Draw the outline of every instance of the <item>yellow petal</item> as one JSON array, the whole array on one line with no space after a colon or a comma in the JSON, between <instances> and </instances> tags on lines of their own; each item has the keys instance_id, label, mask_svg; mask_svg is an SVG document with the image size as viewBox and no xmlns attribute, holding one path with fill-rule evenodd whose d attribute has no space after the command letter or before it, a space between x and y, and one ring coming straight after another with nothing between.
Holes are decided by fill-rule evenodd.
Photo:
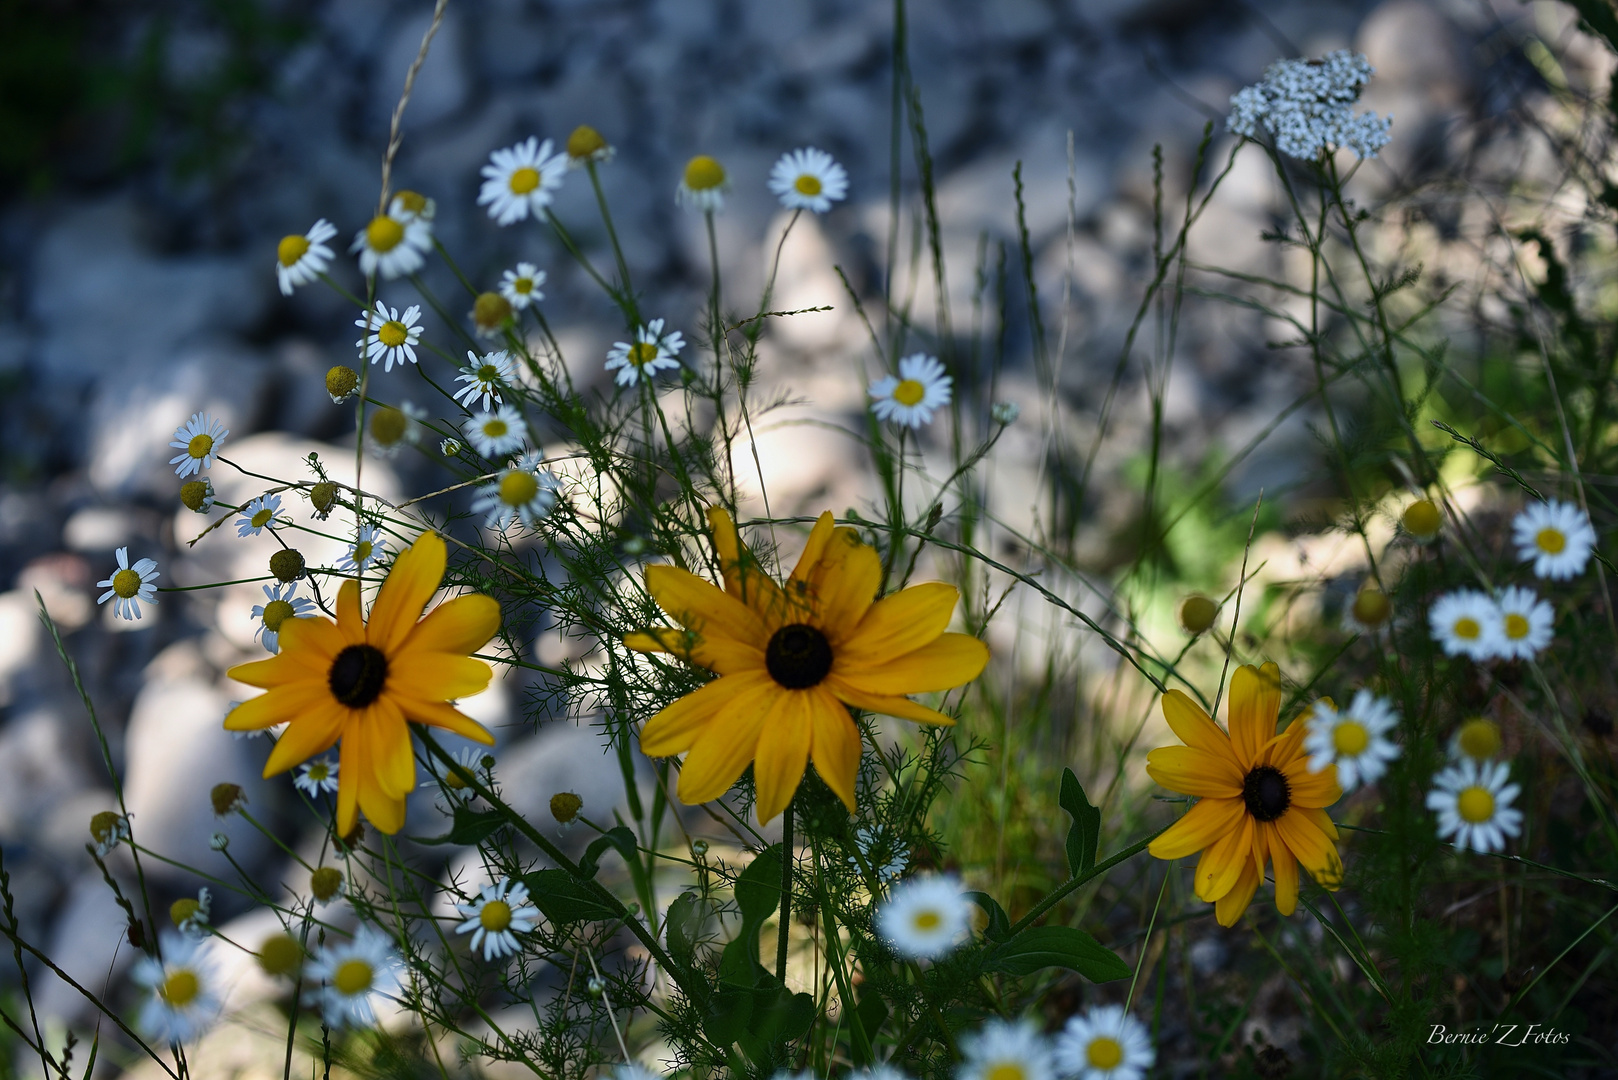
<instances>
[{"instance_id":1,"label":"yellow petal","mask_svg":"<svg viewBox=\"0 0 1618 1080\"><path fill-rule=\"evenodd\" d=\"M758 736L754 765L756 796L755 810L761 825L770 822L785 809L801 782L813 740L813 706L818 696L814 690L780 691Z\"/></svg>"},{"instance_id":2,"label":"yellow petal","mask_svg":"<svg viewBox=\"0 0 1618 1080\"><path fill-rule=\"evenodd\" d=\"M1269 844L1273 859L1275 882L1275 897L1277 910L1283 915L1289 916L1294 913L1297 902L1299 886L1298 863L1286 844L1278 841ZM1265 829L1273 829L1273 825L1266 825Z\"/></svg>"},{"instance_id":3,"label":"yellow petal","mask_svg":"<svg viewBox=\"0 0 1618 1080\"><path fill-rule=\"evenodd\" d=\"M836 655L833 671L845 682L871 694L902 695L951 689L976 679L988 662L990 652L983 642L967 634L949 633L920 648L884 662L873 664L850 648Z\"/></svg>"},{"instance_id":4,"label":"yellow petal","mask_svg":"<svg viewBox=\"0 0 1618 1080\"><path fill-rule=\"evenodd\" d=\"M707 512L725 592L761 617L761 625L780 626L784 605L781 590L764 572L752 552L741 542L735 525L729 514L723 508L711 507Z\"/></svg>"},{"instance_id":5,"label":"yellow petal","mask_svg":"<svg viewBox=\"0 0 1618 1080\"><path fill-rule=\"evenodd\" d=\"M673 566L660 565L647 568L646 588L666 614L687 629L713 637L725 637L762 646L768 640L770 632L753 608L696 575Z\"/></svg>"},{"instance_id":6,"label":"yellow petal","mask_svg":"<svg viewBox=\"0 0 1618 1080\"><path fill-rule=\"evenodd\" d=\"M491 597L479 594L458 596L438 606L417 624L404 645L404 649L463 654L474 652L492 639L502 623L500 603Z\"/></svg>"},{"instance_id":7,"label":"yellow petal","mask_svg":"<svg viewBox=\"0 0 1618 1080\"><path fill-rule=\"evenodd\" d=\"M901 696L870 693L834 675L829 675L821 685L845 704L875 713L923 723L944 726L954 726L955 720L945 714L921 705Z\"/></svg>"},{"instance_id":8,"label":"yellow petal","mask_svg":"<svg viewBox=\"0 0 1618 1080\"><path fill-rule=\"evenodd\" d=\"M323 685L301 682L281 686L239 704L226 715L223 725L227 731L255 731L298 718L305 712L325 704L336 704L329 691Z\"/></svg>"},{"instance_id":9,"label":"yellow petal","mask_svg":"<svg viewBox=\"0 0 1618 1080\"><path fill-rule=\"evenodd\" d=\"M641 752L649 757L664 757L688 751L719 713L745 694L754 696L777 685L765 674L746 673L718 678L667 706L647 721L643 727L640 738Z\"/></svg>"},{"instance_id":10,"label":"yellow petal","mask_svg":"<svg viewBox=\"0 0 1618 1080\"><path fill-rule=\"evenodd\" d=\"M425 652L407 650L391 657L384 686L386 690L414 699L432 701L452 700L480 693L487 688L492 678L492 668L484 661L465 656L439 652Z\"/></svg>"},{"instance_id":11,"label":"yellow petal","mask_svg":"<svg viewBox=\"0 0 1618 1080\"><path fill-rule=\"evenodd\" d=\"M1261 873L1249 857L1242 864L1239 875L1230 890L1217 899L1215 907L1216 920L1226 928L1233 926L1249 906L1261 879Z\"/></svg>"},{"instance_id":12,"label":"yellow petal","mask_svg":"<svg viewBox=\"0 0 1618 1080\"><path fill-rule=\"evenodd\" d=\"M369 773L370 759L363 749L364 728L354 724L341 740L338 778L339 784L337 814L337 833L345 837L351 832L357 820L362 766Z\"/></svg>"},{"instance_id":13,"label":"yellow petal","mask_svg":"<svg viewBox=\"0 0 1618 1080\"><path fill-rule=\"evenodd\" d=\"M680 799L688 805L711 801L728 791L755 755L766 721L776 710L788 692L772 684L745 688L720 711L695 740L682 765L677 791Z\"/></svg>"},{"instance_id":14,"label":"yellow petal","mask_svg":"<svg viewBox=\"0 0 1618 1080\"><path fill-rule=\"evenodd\" d=\"M361 607L361 592L359 582L355 579L347 579L340 586L336 604L337 624L346 644L363 644L366 640L366 629Z\"/></svg>"},{"instance_id":15,"label":"yellow petal","mask_svg":"<svg viewBox=\"0 0 1618 1080\"><path fill-rule=\"evenodd\" d=\"M1308 757L1299 757L1290 762L1281 770L1288 783L1291 804L1301 808L1318 809L1332 805L1343 796L1338 782L1336 764L1331 764L1319 772L1309 772Z\"/></svg>"},{"instance_id":16,"label":"yellow petal","mask_svg":"<svg viewBox=\"0 0 1618 1080\"><path fill-rule=\"evenodd\" d=\"M754 645L736 641L727 637L715 637L675 628L655 628L647 631L625 635L624 642L627 647L642 652L662 652L669 653L687 662L721 674L729 674L752 670L764 670L764 651Z\"/></svg>"},{"instance_id":17,"label":"yellow petal","mask_svg":"<svg viewBox=\"0 0 1618 1080\"><path fill-rule=\"evenodd\" d=\"M1304 867L1317 880L1329 874L1336 861L1335 847L1318 825L1307 817L1303 811L1291 811L1283 814L1273 823L1282 840Z\"/></svg>"},{"instance_id":18,"label":"yellow petal","mask_svg":"<svg viewBox=\"0 0 1618 1080\"><path fill-rule=\"evenodd\" d=\"M805 587L813 612L810 621L827 632L828 638L849 636L873 604L882 576L881 560L875 549L862 543L856 530L848 527L833 530L817 565L808 571Z\"/></svg>"},{"instance_id":19,"label":"yellow petal","mask_svg":"<svg viewBox=\"0 0 1618 1080\"><path fill-rule=\"evenodd\" d=\"M1238 799L1242 793L1244 777L1227 757L1208 753L1186 746L1167 746L1151 750L1147 756L1146 770L1148 775L1161 786L1183 794L1224 799Z\"/></svg>"},{"instance_id":20,"label":"yellow petal","mask_svg":"<svg viewBox=\"0 0 1618 1080\"><path fill-rule=\"evenodd\" d=\"M1252 833L1255 823L1252 817L1244 813L1240 817L1240 827L1227 833L1206 850L1199 864L1195 880L1196 894L1205 901L1216 901L1232 890L1240 880L1244 867L1251 863Z\"/></svg>"},{"instance_id":21,"label":"yellow petal","mask_svg":"<svg viewBox=\"0 0 1618 1080\"><path fill-rule=\"evenodd\" d=\"M1162 701L1163 713L1172 730L1185 744L1213 755L1227 757L1240 768L1232 750L1229 738L1217 726L1203 709L1182 691L1175 689L1164 694Z\"/></svg>"},{"instance_id":22,"label":"yellow petal","mask_svg":"<svg viewBox=\"0 0 1618 1080\"><path fill-rule=\"evenodd\" d=\"M279 634L279 647L282 654L299 658L306 664L327 666L347 644L337 626L330 620L323 617L305 617L289 620L282 624Z\"/></svg>"},{"instance_id":23,"label":"yellow petal","mask_svg":"<svg viewBox=\"0 0 1618 1080\"><path fill-rule=\"evenodd\" d=\"M826 784L841 800L850 813L855 813L855 789L862 746L860 732L845 706L832 695L818 687L811 693L815 696L810 707L812 730L811 756L818 774Z\"/></svg>"},{"instance_id":24,"label":"yellow petal","mask_svg":"<svg viewBox=\"0 0 1618 1080\"><path fill-rule=\"evenodd\" d=\"M330 749L342 734L349 711L334 701L329 700L324 706L307 710L292 722L276 743L264 767L263 776L267 778L278 774Z\"/></svg>"},{"instance_id":25,"label":"yellow petal","mask_svg":"<svg viewBox=\"0 0 1618 1080\"><path fill-rule=\"evenodd\" d=\"M416 786L416 768L408 725L397 702L384 694L367 711L366 722L372 727L370 743L375 755L375 772L377 781L383 793L390 799L401 799Z\"/></svg>"},{"instance_id":26,"label":"yellow petal","mask_svg":"<svg viewBox=\"0 0 1618 1080\"><path fill-rule=\"evenodd\" d=\"M831 643L840 650L858 658L863 663L878 664L915 650L937 639L947 628L959 598L958 590L952 585L935 582L911 586L875 602L849 635Z\"/></svg>"},{"instance_id":27,"label":"yellow petal","mask_svg":"<svg viewBox=\"0 0 1618 1080\"><path fill-rule=\"evenodd\" d=\"M1148 850L1154 856L1161 859L1176 859L1207 848L1219 839L1236 830L1244 811L1240 799L1204 798L1192 806L1190 810L1150 843Z\"/></svg>"},{"instance_id":28,"label":"yellow petal","mask_svg":"<svg viewBox=\"0 0 1618 1080\"><path fill-rule=\"evenodd\" d=\"M806 545L789 577L789 583L806 583L826 552L827 546L835 530L835 522L831 511L824 511L817 519L807 540Z\"/></svg>"},{"instance_id":29,"label":"yellow petal","mask_svg":"<svg viewBox=\"0 0 1618 1080\"><path fill-rule=\"evenodd\" d=\"M424 609L441 583L447 562L445 543L436 533L426 532L412 545L398 556L380 589L367 625L367 641L391 657L414 628Z\"/></svg>"},{"instance_id":30,"label":"yellow petal","mask_svg":"<svg viewBox=\"0 0 1618 1080\"><path fill-rule=\"evenodd\" d=\"M1335 842L1341 837L1332 819L1321 809L1300 808L1298 812L1314 823L1316 827L1330 840Z\"/></svg>"},{"instance_id":31,"label":"yellow petal","mask_svg":"<svg viewBox=\"0 0 1618 1080\"><path fill-rule=\"evenodd\" d=\"M268 689L310 679L314 668L303 658L282 654L267 659L234 666L226 672L229 678L247 685Z\"/></svg>"},{"instance_id":32,"label":"yellow petal","mask_svg":"<svg viewBox=\"0 0 1618 1080\"><path fill-rule=\"evenodd\" d=\"M496 741L493 735L479 723L466 716L451 706L442 702L425 701L389 694L385 696L393 697L401 711L408 720L440 728L485 745L493 745Z\"/></svg>"},{"instance_id":33,"label":"yellow petal","mask_svg":"<svg viewBox=\"0 0 1618 1080\"><path fill-rule=\"evenodd\" d=\"M390 799L381 788L374 785L370 785L360 791L362 807L368 820L381 832L391 835L397 834L404 824L406 809L406 804L404 798Z\"/></svg>"},{"instance_id":34,"label":"yellow petal","mask_svg":"<svg viewBox=\"0 0 1618 1080\"><path fill-rule=\"evenodd\" d=\"M1240 666L1232 677L1229 692L1228 724L1231 742L1239 763L1249 766L1257 763L1259 751L1275 735L1281 697L1279 669L1275 663L1266 663L1261 669L1246 665Z\"/></svg>"}]
</instances>

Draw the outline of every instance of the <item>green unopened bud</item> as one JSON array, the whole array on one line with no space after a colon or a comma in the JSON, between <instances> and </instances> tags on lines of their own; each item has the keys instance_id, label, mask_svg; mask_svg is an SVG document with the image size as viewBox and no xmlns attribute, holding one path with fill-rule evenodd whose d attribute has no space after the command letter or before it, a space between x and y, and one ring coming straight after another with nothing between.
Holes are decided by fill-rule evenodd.
<instances>
[{"instance_id":1,"label":"green unopened bud","mask_svg":"<svg viewBox=\"0 0 1618 1080\"><path fill-rule=\"evenodd\" d=\"M333 402L340 403L348 399L357 389L359 381L358 375L353 369L343 365L330 367L326 375L326 389Z\"/></svg>"},{"instance_id":2,"label":"green unopened bud","mask_svg":"<svg viewBox=\"0 0 1618 1080\"><path fill-rule=\"evenodd\" d=\"M564 824L572 823L582 808L582 800L579 795L571 792L563 792L553 796L550 801L550 811L557 822Z\"/></svg>"},{"instance_id":3,"label":"green unopened bud","mask_svg":"<svg viewBox=\"0 0 1618 1080\"><path fill-rule=\"evenodd\" d=\"M710 845L706 840L700 839L692 841L690 850L694 858L699 860L704 858L708 853Z\"/></svg>"},{"instance_id":4,"label":"green unopened bud","mask_svg":"<svg viewBox=\"0 0 1618 1080\"><path fill-rule=\"evenodd\" d=\"M181 487L180 496L182 504L194 512L206 513L213 507L215 493L210 480L205 478L185 482Z\"/></svg>"},{"instance_id":5,"label":"green unopened bud","mask_svg":"<svg viewBox=\"0 0 1618 1080\"><path fill-rule=\"evenodd\" d=\"M1180 610L1180 617L1182 625L1187 632L1194 635L1203 633L1214 625L1218 612L1218 604L1208 597L1194 593L1183 601Z\"/></svg>"},{"instance_id":6,"label":"green unopened bud","mask_svg":"<svg viewBox=\"0 0 1618 1080\"><path fill-rule=\"evenodd\" d=\"M269 937L262 942L257 955L259 965L268 975L291 978L296 974L303 961L303 949L299 942L289 934L283 932Z\"/></svg>"},{"instance_id":7,"label":"green unopened bud","mask_svg":"<svg viewBox=\"0 0 1618 1080\"><path fill-rule=\"evenodd\" d=\"M319 520L325 520L336 505L339 491L337 484L327 481L322 481L314 485L309 491L309 498Z\"/></svg>"},{"instance_id":8,"label":"green unopened bud","mask_svg":"<svg viewBox=\"0 0 1618 1080\"><path fill-rule=\"evenodd\" d=\"M269 560L269 571L282 583L288 583L303 577L305 570L305 561L299 550L287 548L276 551Z\"/></svg>"},{"instance_id":9,"label":"green unopened bud","mask_svg":"<svg viewBox=\"0 0 1618 1080\"><path fill-rule=\"evenodd\" d=\"M310 888L314 899L322 903L328 902L341 893L344 883L343 873L334 867L322 867L311 873Z\"/></svg>"}]
</instances>

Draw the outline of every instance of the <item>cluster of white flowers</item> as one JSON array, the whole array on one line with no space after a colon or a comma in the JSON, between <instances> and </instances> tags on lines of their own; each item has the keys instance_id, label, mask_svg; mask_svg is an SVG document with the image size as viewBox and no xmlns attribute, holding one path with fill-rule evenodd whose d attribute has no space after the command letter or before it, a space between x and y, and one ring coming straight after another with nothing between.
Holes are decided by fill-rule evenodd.
<instances>
[{"instance_id":1,"label":"cluster of white flowers","mask_svg":"<svg viewBox=\"0 0 1618 1080\"><path fill-rule=\"evenodd\" d=\"M1316 160L1325 152L1339 147L1353 149L1362 159L1374 157L1390 140L1391 117L1380 118L1370 111L1356 115L1352 107L1374 70L1363 55L1340 49L1319 60L1284 59L1271 63L1260 83L1243 88L1232 97L1228 128L1235 134L1256 138L1261 125L1272 133L1279 151L1297 159Z\"/></svg>"},{"instance_id":2,"label":"cluster of white flowers","mask_svg":"<svg viewBox=\"0 0 1618 1080\"><path fill-rule=\"evenodd\" d=\"M1521 587L1507 587L1493 597L1476 590L1461 589L1440 596L1429 611L1429 630L1447 655L1468 657L1476 661L1530 659L1550 644L1554 629L1554 612L1549 602L1537 597L1533 590Z\"/></svg>"}]
</instances>

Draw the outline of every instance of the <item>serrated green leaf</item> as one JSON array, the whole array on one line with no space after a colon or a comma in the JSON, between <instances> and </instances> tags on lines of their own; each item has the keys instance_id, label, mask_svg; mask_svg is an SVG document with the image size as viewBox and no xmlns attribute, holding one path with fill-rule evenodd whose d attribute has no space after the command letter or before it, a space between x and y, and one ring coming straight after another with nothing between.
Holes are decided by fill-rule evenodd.
<instances>
[{"instance_id":1,"label":"serrated green leaf","mask_svg":"<svg viewBox=\"0 0 1618 1080\"><path fill-rule=\"evenodd\" d=\"M1045 968L1060 967L1075 971L1096 983L1129 977L1133 971L1123 960L1087 933L1076 928L1054 926L1030 927L1013 939L1000 945L990 955L984 970L1023 976Z\"/></svg>"},{"instance_id":2,"label":"serrated green leaf","mask_svg":"<svg viewBox=\"0 0 1618 1080\"><path fill-rule=\"evenodd\" d=\"M1063 773L1059 794L1059 806L1073 818L1065 845L1070 874L1076 876L1089 871L1095 864L1098 852L1100 824L1100 810L1089 803L1081 784L1071 769L1067 767Z\"/></svg>"}]
</instances>

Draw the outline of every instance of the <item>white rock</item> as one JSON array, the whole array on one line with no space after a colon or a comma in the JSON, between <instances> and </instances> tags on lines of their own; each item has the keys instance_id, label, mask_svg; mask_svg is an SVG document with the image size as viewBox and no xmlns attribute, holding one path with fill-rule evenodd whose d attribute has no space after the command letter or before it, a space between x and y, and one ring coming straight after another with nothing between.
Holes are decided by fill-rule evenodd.
<instances>
[{"instance_id":1,"label":"white rock","mask_svg":"<svg viewBox=\"0 0 1618 1080\"><path fill-rule=\"evenodd\" d=\"M124 940L129 920L93 865L90 871L76 880L59 906L53 930L40 948L61 970L87 991L104 1000L111 996L136 953ZM95 1015L95 1008L81 993L43 967L37 967L29 973L37 1010L42 1016L68 1023ZM141 913L139 894L125 893Z\"/></svg>"}]
</instances>

